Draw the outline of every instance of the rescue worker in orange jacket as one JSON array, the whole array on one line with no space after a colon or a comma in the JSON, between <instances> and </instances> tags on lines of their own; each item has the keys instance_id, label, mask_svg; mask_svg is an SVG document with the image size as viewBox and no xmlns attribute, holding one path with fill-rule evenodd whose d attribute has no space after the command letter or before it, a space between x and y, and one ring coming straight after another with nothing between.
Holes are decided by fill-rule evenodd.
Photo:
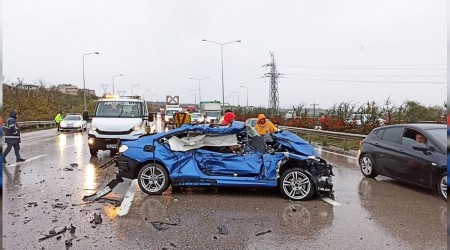
<instances>
[{"instance_id":1,"label":"rescue worker in orange jacket","mask_svg":"<svg viewBox=\"0 0 450 250\"><path fill-rule=\"evenodd\" d=\"M260 135L263 135L267 133L273 133L277 131L277 129L273 123L267 120L264 114L259 114L258 117L257 123L254 128Z\"/></svg>"}]
</instances>

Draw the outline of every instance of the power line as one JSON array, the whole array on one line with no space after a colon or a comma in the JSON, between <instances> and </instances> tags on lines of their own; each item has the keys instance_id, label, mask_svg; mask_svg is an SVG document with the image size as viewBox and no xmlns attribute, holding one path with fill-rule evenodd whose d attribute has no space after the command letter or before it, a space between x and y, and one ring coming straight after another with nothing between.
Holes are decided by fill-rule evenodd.
<instances>
[{"instance_id":1,"label":"power line","mask_svg":"<svg viewBox=\"0 0 450 250\"><path fill-rule=\"evenodd\" d=\"M353 82L372 83L398 83L417 84L447 84L447 82L433 82L429 81L425 82L413 81L379 81L359 80L345 80L329 79L325 79L305 78L293 78L291 76L289 79L311 80L316 81L323 81L342 82Z\"/></svg>"},{"instance_id":2,"label":"power line","mask_svg":"<svg viewBox=\"0 0 450 250\"><path fill-rule=\"evenodd\" d=\"M314 66L294 65L280 65L278 66L291 67L303 68L318 69L334 69L355 70L447 70L447 68L396 68L389 68L385 67L365 66ZM399 66L395 66L393 67L397 67Z\"/></svg>"}]
</instances>

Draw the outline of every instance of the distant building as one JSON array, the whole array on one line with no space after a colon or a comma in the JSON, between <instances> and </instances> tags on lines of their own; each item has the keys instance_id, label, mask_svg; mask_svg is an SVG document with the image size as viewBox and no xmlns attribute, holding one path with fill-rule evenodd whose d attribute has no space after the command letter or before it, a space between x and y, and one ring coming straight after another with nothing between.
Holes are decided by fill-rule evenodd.
<instances>
[{"instance_id":1,"label":"distant building","mask_svg":"<svg viewBox=\"0 0 450 250\"><path fill-rule=\"evenodd\" d=\"M77 95L78 93L78 87L70 84L60 84L58 85L57 86L57 90L61 92L66 94Z\"/></svg>"},{"instance_id":2,"label":"distant building","mask_svg":"<svg viewBox=\"0 0 450 250\"><path fill-rule=\"evenodd\" d=\"M15 86L15 87L19 89L28 90L39 90L39 86L30 84L23 84L21 83Z\"/></svg>"},{"instance_id":3,"label":"distant building","mask_svg":"<svg viewBox=\"0 0 450 250\"><path fill-rule=\"evenodd\" d=\"M82 96L83 92L84 91L86 95L96 96L95 95L95 90L85 89L78 89L78 94L79 92Z\"/></svg>"}]
</instances>

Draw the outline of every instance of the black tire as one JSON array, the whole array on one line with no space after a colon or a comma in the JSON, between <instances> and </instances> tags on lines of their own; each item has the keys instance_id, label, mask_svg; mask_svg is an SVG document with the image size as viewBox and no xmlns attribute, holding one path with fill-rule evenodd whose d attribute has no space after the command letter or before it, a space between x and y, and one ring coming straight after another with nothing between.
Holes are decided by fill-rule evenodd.
<instances>
[{"instance_id":1,"label":"black tire","mask_svg":"<svg viewBox=\"0 0 450 250\"><path fill-rule=\"evenodd\" d=\"M97 156L98 152L98 149L96 148L89 148L91 156Z\"/></svg>"},{"instance_id":2,"label":"black tire","mask_svg":"<svg viewBox=\"0 0 450 250\"><path fill-rule=\"evenodd\" d=\"M151 163L143 166L140 170L138 174L138 184L141 190L147 194L152 195L158 195L164 192L169 186L169 176L167 170L162 165L156 164Z\"/></svg>"},{"instance_id":3,"label":"black tire","mask_svg":"<svg viewBox=\"0 0 450 250\"><path fill-rule=\"evenodd\" d=\"M448 187L447 178L447 172L446 172L441 175L440 174L439 180L437 186L438 184L438 191L440 196L446 201L447 201L447 185Z\"/></svg>"},{"instance_id":4,"label":"black tire","mask_svg":"<svg viewBox=\"0 0 450 250\"><path fill-rule=\"evenodd\" d=\"M362 173L365 177L373 178L377 176L378 176L375 167L376 169L373 158L368 154L365 154L361 156L359 161L360 169Z\"/></svg>"},{"instance_id":5,"label":"black tire","mask_svg":"<svg viewBox=\"0 0 450 250\"><path fill-rule=\"evenodd\" d=\"M292 168L294 169L289 169L284 172L280 180L280 189L283 196L288 199L295 200L306 200L312 198L315 193L315 185L312 180L311 176L301 169L297 168Z\"/></svg>"},{"instance_id":6,"label":"black tire","mask_svg":"<svg viewBox=\"0 0 450 250\"><path fill-rule=\"evenodd\" d=\"M119 151L115 149L111 149L110 151L110 155L111 157L115 156L118 152Z\"/></svg>"}]
</instances>

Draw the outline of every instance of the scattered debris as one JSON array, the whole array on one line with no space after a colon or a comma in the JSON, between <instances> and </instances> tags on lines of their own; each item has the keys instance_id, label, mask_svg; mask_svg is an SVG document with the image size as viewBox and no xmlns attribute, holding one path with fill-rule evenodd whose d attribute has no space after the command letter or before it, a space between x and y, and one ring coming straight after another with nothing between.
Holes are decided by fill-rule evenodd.
<instances>
[{"instance_id":1,"label":"scattered debris","mask_svg":"<svg viewBox=\"0 0 450 250\"><path fill-rule=\"evenodd\" d=\"M71 163L70 166L74 168L74 167L78 167L79 165L76 163Z\"/></svg>"},{"instance_id":2,"label":"scattered debris","mask_svg":"<svg viewBox=\"0 0 450 250\"><path fill-rule=\"evenodd\" d=\"M28 202L27 205L28 203L28 207L34 207L38 206L37 202Z\"/></svg>"},{"instance_id":3,"label":"scattered debris","mask_svg":"<svg viewBox=\"0 0 450 250\"><path fill-rule=\"evenodd\" d=\"M22 223L26 224L34 219L35 218L32 218L30 219L23 220L25 221Z\"/></svg>"},{"instance_id":4,"label":"scattered debris","mask_svg":"<svg viewBox=\"0 0 450 250\"><path fill-rule=\"evenodd\" d=\"M120 176L116 175L116 178L114 179L109 183L101 190L98 192L94 194L86 196L84 196L82 200L85 202L91 202L95 201L104 196L112 191L112 189L120 183L124 181Z\"/></svg>"},{"instance_id":5,"label":"scattered debris","mask_svg":"<svg viewBox=\"0 0 450 250\"><path fill-rule=\"evenodd\" d=\"M42 241L47 239L61 234L67 231L67 227L65 226L64 228L57 232L54 230L50 230L48 235L45 236L39 239L39 241Z\"/></svg>"},{"instance_id":6,"label":"scattered debris","mask_svg":"<svg viewBox=\"0 0 450 250\"><path fill-rule=\"evenodd\" d=\"M68 206L62 203L57 203L51 206L54 208L59 208L63 210L65 210L67 207Z\"/></svg>"},{"instance_id":7,"label":"scattered debris","mask_svg":"<svg viewBox=\"0 0 450 250\"><path fill-rule=\"evenodd\" d=\"M121 201L119 200L108 198L104 198L102 197L98 199L99 204L100 203L102 203L106 202L111 204L115 206L116 207L120 206L121 205Z\"/></svg>"},{"instance_id":8,"label":"scattered debris","mask_svg":"<svg viewBox=\"0 0 450 250\"><path fill-rule=\"evenodd\" d=\"M150 223L159 231L166 230L170 228L170 226L177 226L178 224L179 223L175 223L161 222L155 221Z\"/></svg>"},{"instance_id":9,"label":"scattered debris","mask_svg":"<svg viewBox=\"0 0 450 250\"><path fill-rule=\"evenodd\" d=\"M66 248L71 247L73 245L72 240L75 239L76 239L76 237L72 237L74 238L71 238L65 241L65 244Z\"/></svg>"},{"instance_id":10,"label":"scattered debris","mask_svg":"<svg viewBox=\"0 0 450 250\"><path fill-rule=\"evenodd\" d=\"M76 227L75 227L71 224L69 231L71 234L74 234L76 229Z\"/></svg>"},{"instance_id":11,"label":"scattered debris","mask_svg":"<svg viewBox=\"0 0 450 250\"><path fill-rule=\"evenodd\" d=\"M217 227L219 231L220 234L228 235L229 234L229 230L227 229L225 225L221 225Z\"/></svg>"},{"instance_id":12,"label":"scattered debris","mask_svg":"<svg viewBox=\"0 0 450 250\"><path fill-rule=\"evenodd\" d=\"M97 224L101 224L102 222L102 218L100 213L96 214L98 213L94 213L94 218L89 222L92 223Z\"/></svg>"},{"instance_id":13,"label":"scattered debris","mask_svg":"<svg viewBox=\"0 0 450 250\"><path fill-rule=\"evenodd\" d=\"M178 247L174 244L175 243L170 242L169 243L170 245L176 248Z\"/></svg>"},{"instance_id":14,"label":"scattered debris","mask_svg":"<svg viewBox=\"0 0 450 250\"><path fill-rule=\"evenodd\" d=\"M256 233L255 236L260 236L265 234L273 232L271 230L267 230L267 231Z\"/></svg>"},{"instance_id":15,"label":"scattered debris","mask_svg":"<svg viewBox=\"0 0 450 250\"><path fill-rule=\"evenodd\" d=\"M73 169L71 168L70 168L67 167L62 170L66 171L73 171Z\"/></svg>"},{"instance_id":16,"label":"scattered debris","mask_svg":"<svg viewBox=\"0 0 450 250\"><path fill-rule=\"evenodd\" d=\"M66 197L72 196L72 194L66 194Z\"/></svg>"},{"instance_id":17,"label":"scattered debris","mask_svg":"<svg viewBox=\"0 0 450 250\"><path fill-rule=\"evenodd\" d=\"M156 229L159 231L166 230L170 228L169 226L164 223L158 222L151 222L151 223L155 228Z\"/></svg>"},{"instance_id":18,"label":"scattered debris","mask_svg":"<svg viewBox=\"0 0 450 250\"><path fill-rule=\"evenodd\" d=\"M59 236L58 235L56 239L59 240L63 237L60 235Z\"/></svg>"}]
</instances>

